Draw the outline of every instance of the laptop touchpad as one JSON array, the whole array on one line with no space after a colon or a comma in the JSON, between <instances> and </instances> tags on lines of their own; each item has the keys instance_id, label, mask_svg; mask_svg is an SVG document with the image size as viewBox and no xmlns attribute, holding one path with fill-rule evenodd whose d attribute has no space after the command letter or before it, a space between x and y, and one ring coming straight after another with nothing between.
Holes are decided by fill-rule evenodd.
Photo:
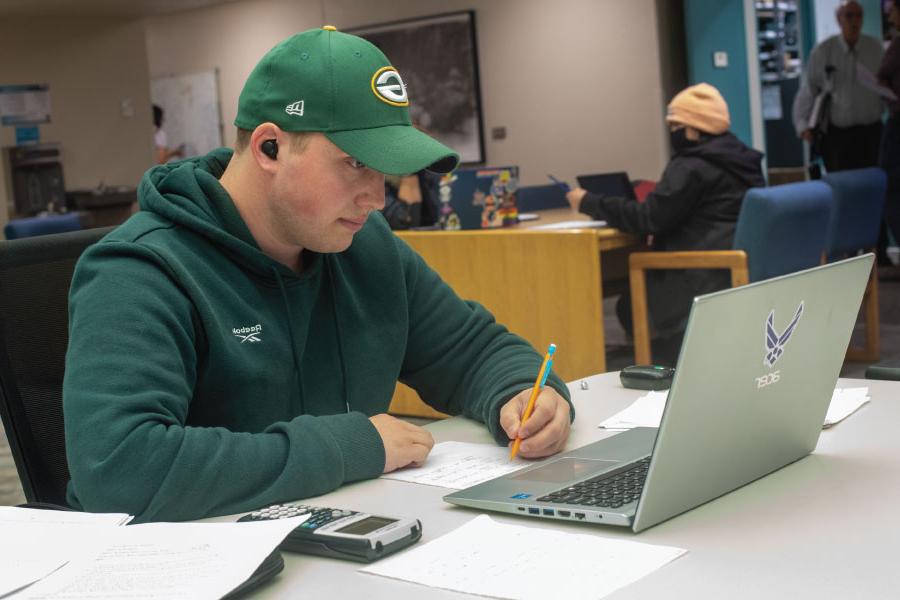
<instances>
[{"instance_id":1,"label":"laptop touchpad","mask_svg":"<svg viewBox=\"0 0 900 600\"><path fill-rule=\"evenodd\" d=\"M508 476L508 479L552 483L563 483L583 479L592 475L600 473L609 469L620 461L587 459L567 457L549 463L540 467L513 475Z\"/></svg>"}]
</instances>

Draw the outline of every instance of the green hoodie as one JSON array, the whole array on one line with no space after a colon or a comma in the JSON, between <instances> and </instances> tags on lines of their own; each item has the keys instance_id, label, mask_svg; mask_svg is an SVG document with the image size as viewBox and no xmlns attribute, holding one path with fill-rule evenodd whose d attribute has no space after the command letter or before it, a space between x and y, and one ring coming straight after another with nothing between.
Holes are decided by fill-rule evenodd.
<instances>
[{"instance_id":1,"label":"green hoodie","mask_svg":"<svg viewBox=\"0 0 900 600\"><path fill-rule=\"evenodd\" d=\"M153 168L144 176L139 189L141 211L84 253L76 268L70 293L70 338L63 391L70 504L88 511L129 512L140 521L183 520L247 511L272 503L323 494L347 482L379 476L384 468L384 446L368 417L387 410L397 379L411 386L435 409L485 422L499 444L508 441L498 423L499 406L532 383L542 358L524 340L505 331L481 305L462 301L403 241L394 236L379 213L373 214L346 252L310 255L300 275L263 254L219 181L232 153L224 148L206 156ZM557 377L548 382L568 399L567 389Z\"/></svg>"}]
</instances>

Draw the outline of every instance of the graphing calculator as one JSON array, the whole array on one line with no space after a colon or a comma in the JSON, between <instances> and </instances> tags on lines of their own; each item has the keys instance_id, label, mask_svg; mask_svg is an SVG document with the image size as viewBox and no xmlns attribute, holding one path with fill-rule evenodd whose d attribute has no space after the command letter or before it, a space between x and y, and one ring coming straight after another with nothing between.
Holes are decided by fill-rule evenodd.
<instances>
[{"instance_id":1,"label":"graphing calculator","mask_svg":"<svg viewBox=\"0 0 900 600\"><path fill-rule=\"evenodd\" d=\"M292 531L280 546L282 550L364 562L372 562L413 544L422 537L422 525L418 519L387 517L347 510L312 506L296 503L272 505L241 517L238 521L255 521L279 519L310 514L309 518Z\"/></svg>"}]
</instances>

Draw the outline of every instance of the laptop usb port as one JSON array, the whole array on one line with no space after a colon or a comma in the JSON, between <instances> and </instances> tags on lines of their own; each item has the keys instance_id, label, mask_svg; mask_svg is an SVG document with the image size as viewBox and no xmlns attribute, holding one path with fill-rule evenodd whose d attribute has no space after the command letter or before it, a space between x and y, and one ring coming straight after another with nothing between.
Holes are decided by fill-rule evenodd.
<instances>
[{"instance_id":1,"label":"laptop usb port","mask_svg":"<svg viewBox=\"0 0 900 600\"><path fill-rule=\"evenodd\" d=\"M586 515L583 513L574 513L574 517L577 519L581 520L585 520Z\"/></svg>"},{"instance_id":2,"label":"laptop usb port","mask_svg":"<svg viewBox=\"0 0 900 600\"><path fill-rule=\"evenodd\" d=\"M554 516L555 510L553 509L545 509L547 508L543 509L543 514L547 516Z\"/></svg>"},{"instance_id":3,"label":"laptop usb port","mask_svg":"<svg viewBox=\"0 0 900 600\"><path fill-rule=\"evenodd\" d=\"M562 517L570 517L571 514L570 511L559 510L557 514Z\"/></svg>"},{"instance_id":4,"label":"laptop usb port","mask_svg":"<svg viewBox=\"0 0 900 600\"><path fill-rule=\"evenodd\" d=\"M538 508L530 507L528 509L529 514L539 515L540 514L540 510Z\"/></svg>"}]
</instances>

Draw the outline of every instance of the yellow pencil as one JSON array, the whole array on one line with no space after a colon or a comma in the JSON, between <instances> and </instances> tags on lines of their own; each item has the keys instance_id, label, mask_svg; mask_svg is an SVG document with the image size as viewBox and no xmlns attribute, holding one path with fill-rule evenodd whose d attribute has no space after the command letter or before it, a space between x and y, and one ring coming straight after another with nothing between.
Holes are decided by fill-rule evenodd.
<instances>
[{"instance_id":1,"label":"yellow pencil","mask_svg":"<svg viewBox=\"0 0 900 600\"><path fill-rule=\"evenodd\" d=\"M556 344L550 344L547 353L544 358L542 365L534 384L531 395L521 419L520 424L520 430L532 413L534 408L535 403L541 389L544 385L551 369L553 355L556 349ZM517 454L521 443L521 439L518 434L512 445L510 456L510 460L513 460Z\"/></svg>"}]
</instances>

